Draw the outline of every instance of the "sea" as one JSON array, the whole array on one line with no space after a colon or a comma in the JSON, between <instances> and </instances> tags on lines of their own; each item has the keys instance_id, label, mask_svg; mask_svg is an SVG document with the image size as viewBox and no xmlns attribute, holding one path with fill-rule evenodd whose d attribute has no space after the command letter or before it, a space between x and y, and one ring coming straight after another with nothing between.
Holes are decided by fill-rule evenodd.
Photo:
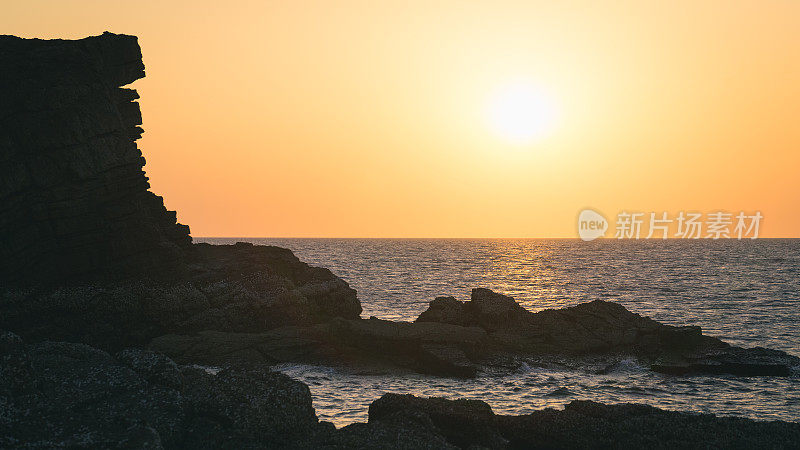
<instances>
[{"instance_id":1,"label":"sea","mask_svg":"<svg viewBox=\"0 0 800 450\"><path fill-rule=\"evenodd\" d=\"M412 322L437 295L468 300L472 288L483 287L511 296L530 311L564 307L598 299L620 303L632 311L670 325L700 325L704 333L738 346L780 349L800 357L800 239L712 240L599 240L588 242L575 239L383 239L195 238L195 242L226 244L241 241L287 248L308 264L328 268L356 289L363 308L362 316ZM499 414L524 414L548 407L559 408L573 400L592 400L605 403L643 403L664 409L768 420L800 421L800 367L791 377L671 376L653 373L630 358L612 361L613 369L600 375L591 367L525 363L511 371L482 370L475 379L463 380L413 374L379 373L357 373L344 369L286 363L273 368L309 385L318 417L339 426L366 420L369 404L386 392L484 400Z\"/></svg>"}]
</instances>

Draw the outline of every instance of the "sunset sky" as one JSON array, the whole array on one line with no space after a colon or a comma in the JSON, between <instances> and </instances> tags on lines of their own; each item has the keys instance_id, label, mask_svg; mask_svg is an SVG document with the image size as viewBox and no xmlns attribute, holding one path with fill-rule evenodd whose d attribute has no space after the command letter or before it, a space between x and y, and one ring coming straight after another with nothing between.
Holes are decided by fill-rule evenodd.
<instances>
[{"instance_id":1,"label":"sunset sky","mask_svg":"<svg viewBox=\"0 0 800 450\"><path fill-rule=\"evenodd\" d=\"M43 38L79 38L107 31L138 35L148 76L132 85L140 92L145 134L140 141L152 187L191 229L194 236L343 237L575 237L578 211L589 206L612 219L620 211L760 211L764 217L761 237L800 237L800 1L734 1L432 1L56 1L3 1L0 11L0 33Z\"/></svg>"}]
</instances>

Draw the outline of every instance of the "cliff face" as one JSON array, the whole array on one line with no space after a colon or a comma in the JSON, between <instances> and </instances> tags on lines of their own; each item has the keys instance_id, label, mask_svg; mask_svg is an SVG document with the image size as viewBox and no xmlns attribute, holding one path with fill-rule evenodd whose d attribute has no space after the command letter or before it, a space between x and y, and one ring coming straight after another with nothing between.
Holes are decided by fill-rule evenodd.
<instances>
[{"instance_id":1,"label":"cliff face","mask_svg":"<svg viewBox=\"0 0 800 450\"><path fill-rule=\"evenodd\" d=\"M0 326L36 340L60 339L87 343L109 349L146 345L152 338L165 334L211 331L257 332L287 325L307 325L334 317L357 318L362 310L354 290L326 269L310 267L285 249L243 244L231 246L192 245L188 226L176 223L176 213L165 209L162 198L152 193L143 169L145 161L136 143L143 131L137 91L122 87L144 76L143 58L136 37L108 33L79 40L45 40L0 36Z\"/></svg>"},{"instance_id":2,"label":"cliff face","mask_svg":"<svg viewBox=\"0 0 800 450\"><path fill-rule=\"evenodd\" d=\"M111 279L140 274L169 273L181 263L190 244L189 227L176 223L176 213L165 209L162 198L152 193L143 169L145 161L136 143L143 131L137 91L120 87L145 76L141 53L136 36L105 34L78 40L45 40L0 36L0 283L32 283Z\"/></svg>"}]
</instances>

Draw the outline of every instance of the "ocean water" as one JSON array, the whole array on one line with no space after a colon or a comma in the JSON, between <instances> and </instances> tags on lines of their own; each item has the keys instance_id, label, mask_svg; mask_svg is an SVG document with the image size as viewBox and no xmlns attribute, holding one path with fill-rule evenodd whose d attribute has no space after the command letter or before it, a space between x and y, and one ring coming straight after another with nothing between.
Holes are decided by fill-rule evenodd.
<instances>
[{"instance_id":1,"label":"ocean water","mask_svg":"<svg viewBox=\"0 0 800 450\"><path fill-rule=\"evenodd\" d=\"M341 239L207 238L194 241L220 244L241 241L289 248L306 263L329 268L356 289L364 310L362 316L398 320L414 320L434 297L448 294L466 301L473 287L486 287L513 297L531 311L568 306L597 299L619 302L630 310L670 325L700 325L705 333L743 347L764 346L800 356L800 240L701 240L591 241L543 239ZM526 364L512 371L482 372L475 380L459 380L412 374L356 374L342 369L301 365L283 365L276 368L310 385L318 416L339 426L365 420L369 403L386 392L413 393L417 395L483 399L499 414L521 414L546 407L557 407L579 398L609 403L636 402L674 410L703 412L760 419L800 421L800 377L778 378L754 377L674 377L652 373L631 360L617 360L611 373L596 376L592 367Z\"/></svg>"}]
</instances>

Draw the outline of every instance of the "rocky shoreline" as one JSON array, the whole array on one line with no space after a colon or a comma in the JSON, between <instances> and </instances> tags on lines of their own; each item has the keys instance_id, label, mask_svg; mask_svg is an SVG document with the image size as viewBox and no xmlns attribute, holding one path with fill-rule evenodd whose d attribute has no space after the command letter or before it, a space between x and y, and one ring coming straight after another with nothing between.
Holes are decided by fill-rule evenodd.
<instances>
[{"instance_id":1,"label":"rocky shoreline","mask_svg":"<svg viewBox=\"0 0 800 450\"><path fill-rule=\"evenodd\" d=\"M360 306L353 290L327 270L306 266L285 249L239 244L230 246L201 245L191 273L169 285L142 281L52 288L10 287L0 290L0 359L0 447L253 448L520 448L677 447L753 447L791 448L800 441L800 424L673 412L636 404L606 405L589 401L572 401L562 410L547 409L520 416L495 415L487 404L478 400L448 400L387 393L369 406L369 421L338 428L317 418L307 386L269 368L287 361L386 371L413 371L447 377L471 377L481 370L535 359L539 365L568 358L579 366L583 358L597 360L632 357L656 371L681 376L697 373L754 376L787 376L798 364L798 358L776 350L738 348L702 334L699 327L671 327L633 313L615 303L597 301L568 308L530 313L508 296L474 288L470 302L437 297L414 323L359 318Z\"/></svg>"},{"instance_id":2,"label":"rocky shoreline","mask_svg":"<svg viewBox=\"0 0 800 450\"><path fill-rule=\"evenodd\" d=\"M483 288L472 289L471 300L463 303L451 297L436 297L414 323L360 318L361 306L353 289L326 269L307 266L286 249L241 243L227 246L196 244L186 274L170 282L143 279L63 287L11 287L0 289L0 329L10 330L31 341L51 340L83 343L112 353L130 347L154 349L179 363L208 365L301 363L385 370L406 370L432 375L471 378L483 367L534 359L541 364L553 360L611 357L633 358L653 371L673 375L791 376L800 359L785 352L761 348L739 348L703 334L699 326L669 326L631 312L619 304L599 300L567 308L530 312L509 297Z\"/></svg>"},{"instance_id":3,"label":"rocky shoreline","mask_svg":"<svg viewBox=\"0 0 800 450\"><path fill-rule=\"evenodd\" d=\"M699 327L674 327L636 314L615 303L596 301L567 308L531 313L507 296L478 287L467 302L440 296L413 323L364 318L355 290L327 269L308 266L287 249L242 243L220 246L191 243L189 231L150 189L136 142L142 133L137 91L123 87L145 75L136 37L108 33L76 41L24 39L0 35L0 139L0 407L0 447L249 448L419 448L732 447L796 447L800 441L800 425L664 411L641 405L606 405L585 401L573 401L563 410L548 409L522 416L499 416L480 400L451 400L387 394L371 403L368 422L338 428L317 419L307 386L269 368L285 361L468 378L485 368L510 366L520 362L632 357L653 371L673 375L791 376L800 359L779 350L738 348L703 333Z\"/></svg>"},{"instance_id":4,"label":"rocky shoreline","mask_svg":"<svg viewBox=\"0 0 800 450\"><path fill-rule=\"evenodd\" d=\"M484 289L474 289L471 302L457 302L451 298L434 300L415 322L398 322L376 319L346 319L339 317L310 326L284 326L258 333L234 333L211 330L190 335L170 334L153 338L148 347L163 353L182 363L197 363L215 365L237 362L271 364L294 362L328 365L405 369L427 374L456 377L474 377L481 367L534 359L541 364L568 358L579 361L584 358L613 357L630 357L654 371L670 375L723 374L746 376L790 376L800 364L800 359L785 352L761 348L746 349L729 345L718 339L703 335L699 327L672 327L632 313L617 303L596 301L568 308L531 313L520 306L512 298ZM459 311L465 308L472 311L469 321L445 321L453 311L442 312L442 301Z\"/></svg>"},{"instance_id":5,"label":"rocky shoreline","mask_svg":"<svg viewBox=\"0 0 800 450\"><path fill-rule=\"evenodd\" d=\"M308 386L260 365L235 365L213 372L194 365L179 365L159 353L141 349L125 349L113 355L83 344L56 342L27 343L11 332L0 333L0 447L73 448L468 448L640 448L644 446L690 448L792 448L800 441L800 424L774 421L768 422L666 411L637 404L605 405L589 401L572 401L563 410L547 409L520 416L497 415L482 401L416 397L412 395L386 394L369 405L369 422L351 424L338 430L331 424L317 420Z\"/></svg>"}]
</instances>

